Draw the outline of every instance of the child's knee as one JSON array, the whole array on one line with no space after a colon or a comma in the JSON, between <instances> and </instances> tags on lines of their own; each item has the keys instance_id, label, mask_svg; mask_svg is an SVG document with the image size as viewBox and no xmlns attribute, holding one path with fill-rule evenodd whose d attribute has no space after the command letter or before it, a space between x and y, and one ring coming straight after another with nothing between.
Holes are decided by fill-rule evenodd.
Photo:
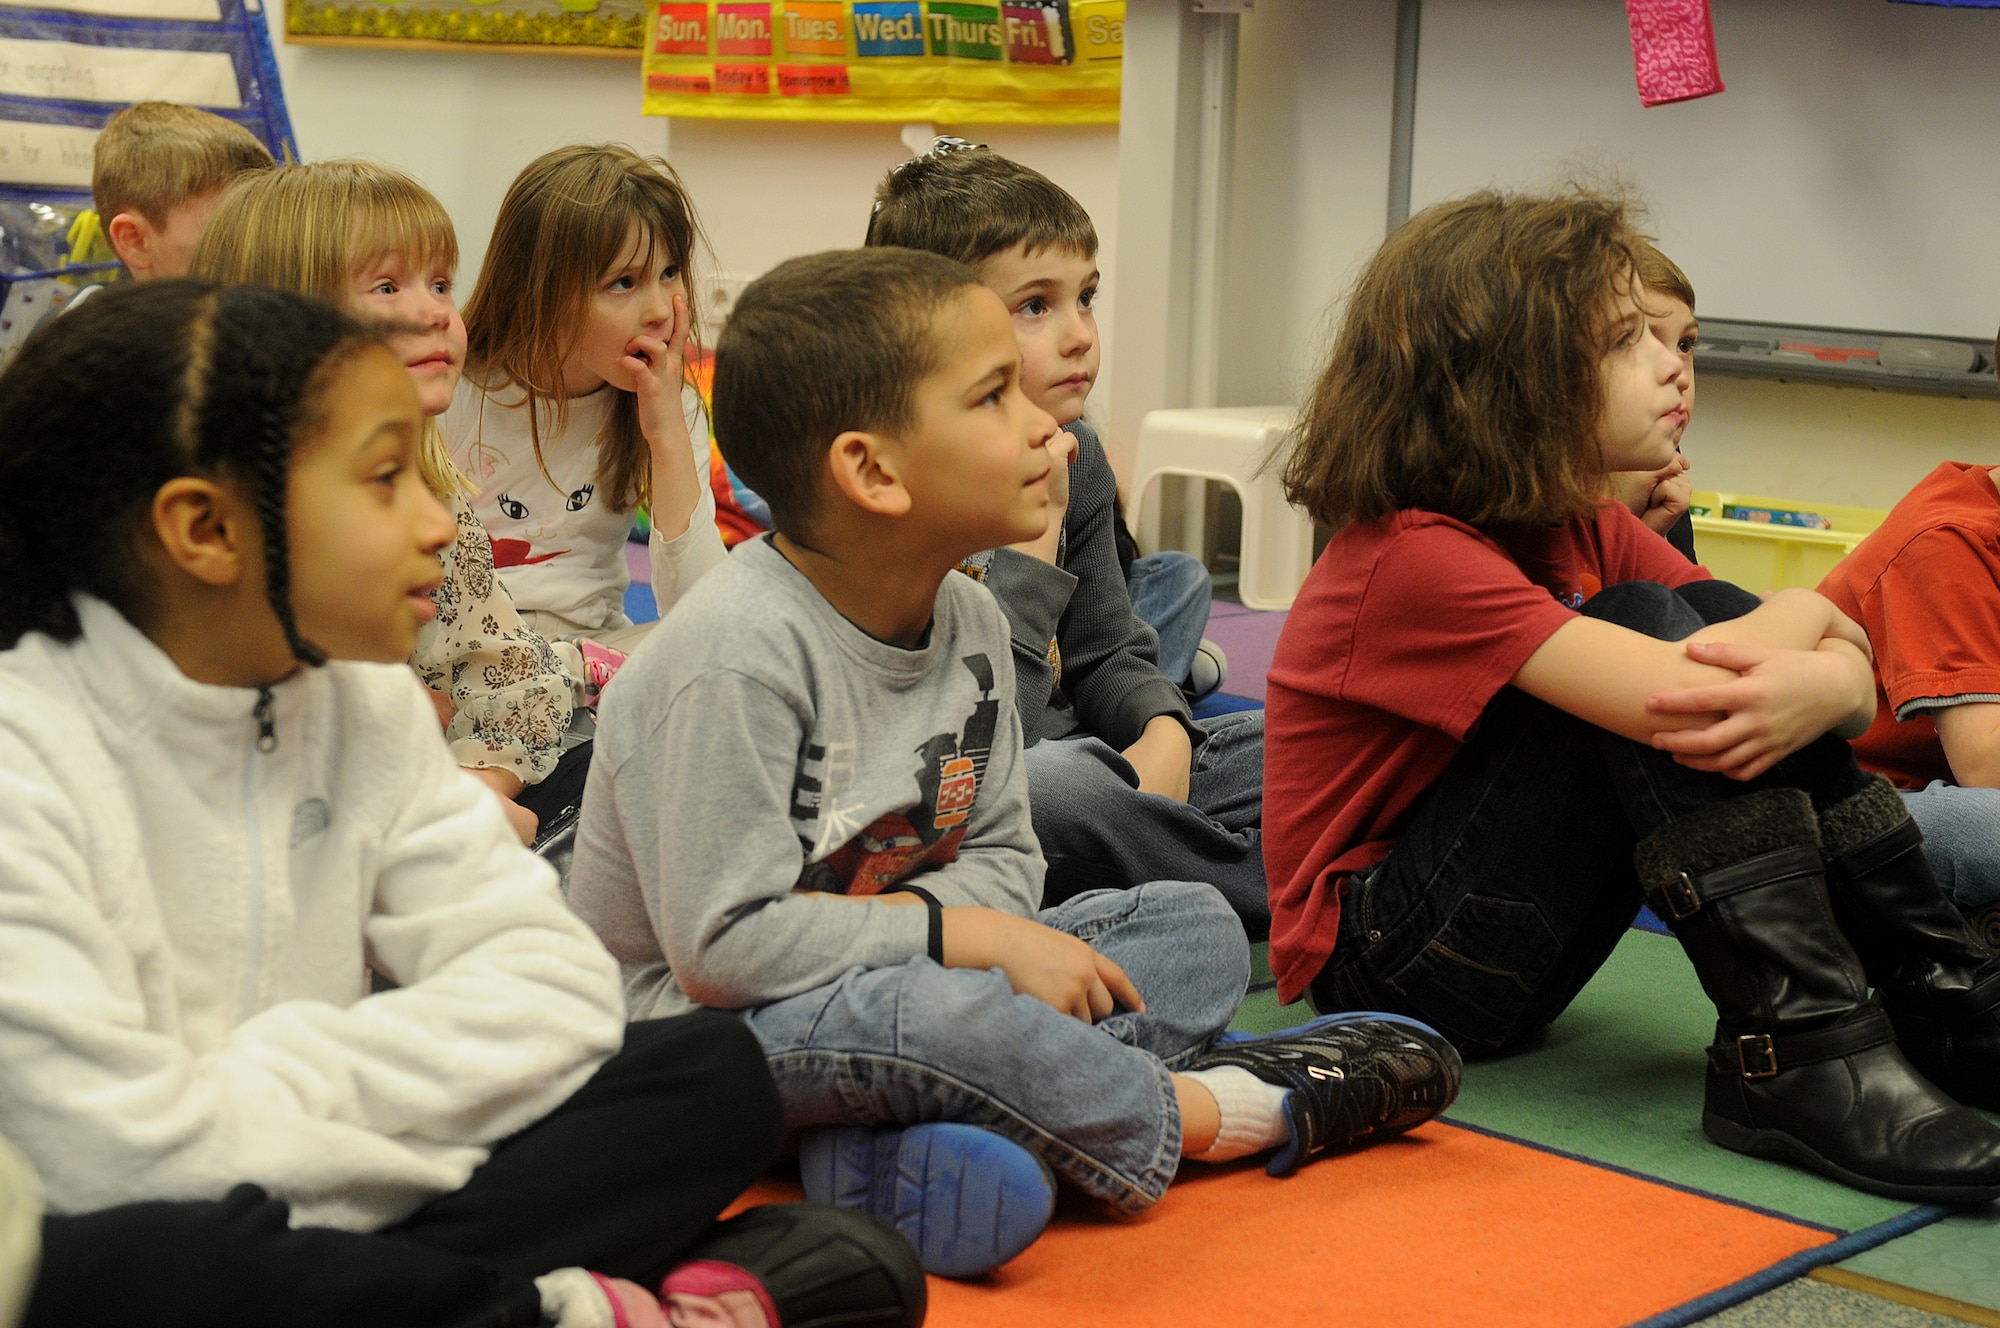
<instances>
[{"instance_id":1,"label":"child's knee","mask_svg":"<svg viewBox=\"0 0 2000 1328\"><path fill-rule=\"evenodd\" d=\"M1758 595L1726 581L1710 580L1692 582L1678 588L1674 593L1691 606L1705 623L1711 624L1741 617L1758 608L1763 602Z\"/></svg>"},{"instance_id":2,"label":"child's knee","mask_svg":"<svg viewBox=\"0 0 2000 1328\"><path fill-rule=\"evenodd\" d=\"M1247 964L1248 944L1241 921L1222 894L1212 884L1190 881L1153 881L1138 887L1132 892L1140 897L1139 914L1168 921L1178 934L1186 937L1190 943L1201 943L1203 953L1225 955L1240 948Z\"/></svg>"},{"instance_id":3,"label":"child's knee","mask_svg":"<svg viewBox=\"0 0 2000 1328\"><path fill-rule=\"evenodd\" d=\"M1112 796L1136 789L1136 775L1121 754L1098 738L1045 739L1027 750L1024 757L1030 783L1032 811L1039 821L1045 813L1054 813L1078 800Z\"/></svg>"},{"instance_id":4,"label":"child's knee","mask_svg":"<svg viewBox=\"0 0 2000 1328\"><path fill-rule=\"evenodd\" d=\"M1680 640L1701 629L1708 622L1699 611L1672 588L1651 581L1631 581L1604 587L1583 606L1584 616L1610 622L1660 640Z\"/></svg>"}]
</instances>

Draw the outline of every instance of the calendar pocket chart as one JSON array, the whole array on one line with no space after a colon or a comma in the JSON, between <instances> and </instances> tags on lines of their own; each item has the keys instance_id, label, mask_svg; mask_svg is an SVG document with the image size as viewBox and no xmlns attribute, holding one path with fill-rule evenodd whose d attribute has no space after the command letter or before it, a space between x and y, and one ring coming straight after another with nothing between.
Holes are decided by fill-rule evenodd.
<instances>
[{"instance_id":1,"label":"calendar pocket chart","mask_svg":"<svg viewBox=\"0 0 2000 1328\"><path fill-rule=\"evenodd\" d=\"M645 112L654 115L726 119L925 121L956 123L1115 123L1119 115L1125 0L706 0L655 0L644 52Z\"/></svg>"}]
</instances>

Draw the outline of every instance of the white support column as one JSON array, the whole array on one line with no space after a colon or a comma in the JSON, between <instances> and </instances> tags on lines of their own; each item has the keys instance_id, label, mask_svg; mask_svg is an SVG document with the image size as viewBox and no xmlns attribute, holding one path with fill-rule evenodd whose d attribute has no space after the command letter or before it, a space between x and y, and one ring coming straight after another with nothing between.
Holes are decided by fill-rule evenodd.
<instances>
[{"instance_id":1,"label":"white support column","mask_svg":"<svg viewBox=\"0 0 2000 1328\"><path fill-rule=\"evenodd\" d=\"M1239 16L1253 0L1128 0L1120 139L1118 330L1108 449L1116 471L1129 480L1140 420L1153 409L1218 404L1224 280L1235 120ZM1176 546L1198 549L1204 514L1193 487L1174 480L1149 512L1133 511L1144 547L1156 548L1161 508L1183 526ZM1143 507L1143 495L1131 494L1135 507Z\"/></svg>"},{"instance_id":2,"label":"white support column","mask_svg":"<svg viewBox=\"0 0 2000 1328\"><path fill-rule=\"evenodd\" d=\"M1236 116L1239 14L1249 8L1250 0L1193 0L1198 49L1199 77L1192 241L1193 280L1189 294L1187 364L1188 406L1205 407L1218 405L1223 305L1223 270L1226 254Z\"/></svg>"},{"instance_id":3,"label":"white support column","mask_svg":"<svg viewBox=\"0 0 2000 1328\"><path fill-rule=\"evenodd\" d=\"M1116 470L1129 481L1140 421L1149 410L1188 405L1188 314L1193 272L1193 222L1198 134L1196 126L1200 76L1196 20L1186 0L1127 0L1119 152L1117 338L1108 349L1115 361L1107 447Z\"/></svg>"}]
</instances>

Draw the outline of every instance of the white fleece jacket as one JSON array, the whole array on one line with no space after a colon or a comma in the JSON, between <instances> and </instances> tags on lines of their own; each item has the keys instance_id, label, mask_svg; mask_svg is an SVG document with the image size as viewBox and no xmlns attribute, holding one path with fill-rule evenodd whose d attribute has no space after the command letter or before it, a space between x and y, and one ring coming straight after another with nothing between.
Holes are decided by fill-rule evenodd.
<instances>
[{"instance_id":1,"label":"white fleece jacket","mask_svg":"<svg viewBox=\"0 0 2000 1328\"><path fill-rule=\"evenodd\" d=\"M34 633L0 656L0 1128L41 1172L51 1212L74 1213L137 1200L218 1198L246 1180L292 1202L294 1224L376 1230L463 1184L493 1143L538 1120L572 1094L621 1044L623 1010L616 965L558 897L553 871L519 845L490 794L451 762L433 711L407 666L340 663L302 671L271 690L274 747L260 751L255 691L195 684L113 608L80 597L84 635L68 645ZM370 965L402 986L370 996Z\"/></svg>"}]
</instances>

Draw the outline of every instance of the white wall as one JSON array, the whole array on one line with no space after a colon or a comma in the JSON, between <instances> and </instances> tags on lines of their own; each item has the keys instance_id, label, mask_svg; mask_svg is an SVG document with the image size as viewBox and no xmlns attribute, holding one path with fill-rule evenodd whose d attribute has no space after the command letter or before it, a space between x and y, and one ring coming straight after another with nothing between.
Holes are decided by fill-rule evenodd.
<instances>
[{"instance_id":1,"label":"white wall","mask_svg":"<svg viewBox=\"0 0 2000 1328\"><path fill-rule=\"evenodd\" d=\"M1299 400L1323 360L1340 297L1383 235L1386 208L1394 20L1393 0L1259 0L1240 20L1239 95L1219 405L1257 405ZM1886 508L1944 458L2000 464L2000 403L1707 374L1685 444L1699 487ZM1589 0L1427 0L1422 49L1429 55L1463 53L1467 34L1436 25L1569 21L1600 36L1605 23L1622 24L1620 7ZM1173 346L1143 332L1177 314L1170 300L1126 338L1125 395L1112 430L1122 475L1144 411L1175 402ZM1174 280L1174 217L1128 209L1126 280L1154 289ZM1168 165L1176 159L1167 142L1189 131L1163 114L1138 124L1130 115L1123 131L1127 157ZM1636 108L1629 43L1598 41L1592 81L1616 80ZM1940 257L1990 278L2000 278L2000 249L1968 241ZM1592 123L1590 105L1541 106L1541 88L1516 89L1550 123L1571 123L1584 136ZM1127 63L1129 90L1186 76L1164 59ZM1130 0L1135 23L1150 33L1181 0ZM1877 205L1882 183L1862 175L1850 183L1857 213ZM1726 80L1748 72L1741 48L1724 43L1720 58ZM1987 34L2000 33L1996 15L1965 13L1950 18L1985 22ZM1849 67L1829 56L1822 75L1836 84ZM1712 308L1699 270L1692 272L1704 308ZM1753 0L1721 10L1741 21ZM1855 0L1842 0L1842 13L1859 14ZM1145 180L1127 181L1136 198Z\"/></svg>"},{"instance_id":2,"label":"white wall","mask_svg":"<svg viewBox=\"0 0 2000 1328\"><path fill-rule=\"evenodd\" d=\"M1262 0L1240 20L1238 93L1220 388L1222 405L1257 405L1298 399L1326 353L1334 304L1382 239L1387 205L1395 14L1393 0Z\"/></svg>"},{"instance_id":3,"label":"white wall","mask_svg":"<svg viewBox=\"0 0 2000 1328\"><path fill-rule=\"evenodd\" d=\"M1993 150L1994 125L2000 122L2000 16L1987 12L1865 0L1714 0L1714 26L1725 94L1643 109L1636 94L1624 8L1588 0L1425 0L1413 174L1416 207L1487 185L1539 187L1579 168L1614 172L1640 189L1663 245L1691 275L1708 312L1723 318L1987 338L2000 317L2000 263L1979 261L2000 209L2000 158Z\"/></svg>"},{"instance_id":4,"label":"white wall","mask_svg":"<svg viewBox=\"0 0 2000 1328\"><path fill-rule=\"evenodd\" d=\"M792 255L860 243L875 180L908 153L899 140L901 125L787 125L642 117L637 59L289 46L279 40L280 73L302 153L308 160L355 154L388 162L412 174L438 195L457 223L462 253L460 292L469 294L504 190L521 167L544 150L579 141L619 141L669 158L685 178L715 252L709 275L748 279ZM1108 291L1100 318L1107 330L1115 307L1116 127L965 127L959 132L1040 169L1075 194L1097 221ZM282 34L282 10L272 5L273 35Z\"/></svg>"},{"instance_id":5,"label":"white wall","mask_svg":"<svg viewBox=\"0 0 2000 1328\"><path fill-rule=\"evenodd\" d=\"M722 277L752 278L784 258L825 249L858 245L864 236L875 184L887 169L910 155L899 139L902 125L790 124L682 119L673 121L671 158L698 205ZM938 129L981 142L1040 171L1075 195L1092 216L1100 238L1099 264L1105 279L1099 329L1109 339L1117 305L1116 260L1118 131L1116 127L947 126ZM1094 402L1108 401L1109 378L1101 376Z\"/></svg>"},{"instance_id":6,"label":"white wall","mask_svg":"<svg viewBox=\"0 0 2000 1328\"><path fill-rule=\"evenodd\" d=\"M669 121L640 117L637 59L310 47L284 44L281 0L268 9L286 97L301 153L308 160L354 155L380 160L410 173L437 194L457 223L461 248L460 291L468 294L505 189L522 166L543 151L577 141L622 141L651 154L669 147Z\"/></svg>"}]
</instances>

